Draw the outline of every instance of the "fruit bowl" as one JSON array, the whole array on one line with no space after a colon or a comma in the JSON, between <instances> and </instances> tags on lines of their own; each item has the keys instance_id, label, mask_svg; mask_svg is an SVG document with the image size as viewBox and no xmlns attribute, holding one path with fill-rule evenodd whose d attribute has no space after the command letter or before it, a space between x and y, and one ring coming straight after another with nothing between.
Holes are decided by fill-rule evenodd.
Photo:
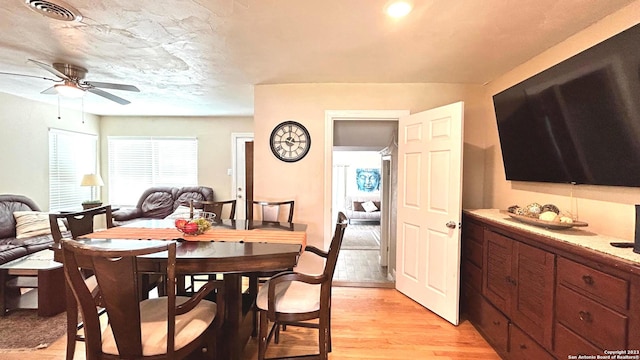
<instances>
[{"instance_id":1,"label":"fruit bowl","mask_svg":"<svg viewBox=\"0 0 640 360\"><path fill-rule=\"evenodd\" d=\"M174 223L176 228L181 232L186 235L198 235L202 234L211 228L211 224L216 215L212 213L201 212L191 219L187 218L176 218Z\"/></svg>"}]
</instances>

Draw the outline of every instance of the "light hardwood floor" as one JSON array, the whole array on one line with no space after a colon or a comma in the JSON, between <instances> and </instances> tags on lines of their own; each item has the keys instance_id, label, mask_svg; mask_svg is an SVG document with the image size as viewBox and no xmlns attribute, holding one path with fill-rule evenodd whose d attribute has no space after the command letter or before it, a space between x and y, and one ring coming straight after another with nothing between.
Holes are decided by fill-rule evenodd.
<instances>
[{"instance_id":1,"label":"light hardwood floor","mask_svg":"<svg viewBox=\"0 0 640 360\"><path fill-rule=\"evenodd\" d=\"M334 360L341 359L392 359L396 360L439 359L499 359L499 357L468 321L463 320L459 326L453 326L393 289L338 287L333 287L332 322L333 350L329 357ZM317 332L313 330L289 327L281 336L280 345L271 344L267 353L271 356L300 354L317 349ZM6 360L41 360L64 359L65 350L65 341L64 337L45 349L27 352L1 353L0 358ZM257 359L256 339L251 339L247 345L244 360ZM83 345L78 343L75 360L85 360Z\"/></svg>"}]
</instances>

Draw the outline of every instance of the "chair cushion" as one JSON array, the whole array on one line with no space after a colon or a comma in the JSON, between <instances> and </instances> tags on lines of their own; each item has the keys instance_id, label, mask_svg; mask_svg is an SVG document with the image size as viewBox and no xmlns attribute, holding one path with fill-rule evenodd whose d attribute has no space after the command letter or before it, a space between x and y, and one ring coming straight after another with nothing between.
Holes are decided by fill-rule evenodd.
<instances>
[{"instance_id":1,"label":"chair cushion","mask_svg":"<svg viewBox=\"0 0 640 360\"><path fill-rule=\"evenodd\" d=\"M322 257L315 254L310 251L304 251L299 257L296 267L294 267L293 271L298 273L302 273L310 275L321 275L324 271L326 260Z\"/></svg>"},{"instance_id":2,"label":"chair cushion","mask_svg":"<svg viewBox=\"0 0 640 360\"><path fill-rule=\"evenodd\" d=\"M297 281L285 281L276 285L275 295L276 297L276 312L287 313L304 313L320 310L320 294L321 286L309 284ZM262 310L268 310L268 291L271 281L267 281L260 289L258 293L256 303L258 308Z\"/></svg>"},{"instance_id":3,"label":"chair cushion","mask_svg":"<svg viewBox=\"0 0 640 360\"><path fill-rule=\"evenodd\" d=\"M162 354L167 353L167 297L162 297L158 298L144 300L140 304L143 350L143 356ZM175 350L179 350L199 336L208 328L215 318L217 306L213 301L202 300L196 307L187 313L182 315L176 316L176 321ZM102 351L109 354L118 354L117 348L113 334L110 325L107 326L102 335ZM176 296L176 304L180 304L187 301L188 297Z\"/></svg>"}]
</instances>

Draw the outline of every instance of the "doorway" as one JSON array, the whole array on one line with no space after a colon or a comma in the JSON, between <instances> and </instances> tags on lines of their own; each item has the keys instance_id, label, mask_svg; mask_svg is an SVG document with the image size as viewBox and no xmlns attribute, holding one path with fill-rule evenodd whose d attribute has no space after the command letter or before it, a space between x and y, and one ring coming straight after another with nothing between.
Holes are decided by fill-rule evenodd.
<instances>
[{"instance_id":1,"label":"doorway","mask_svg":"<svg viewBox=\"0 0 640 360\"><path fill-rule=\"evenodd\" d=\"M232 133L232 169L230 169L232 177L232 184L231 193L233 198L237 200L236 209L236 219L246 219L247 217L246 210L247 212L246 199L247 195L246 170L246 159L245 148L247 143L253 141L254 137L254 133Z\"/></svg>"},{"instance_id":2,"label":"doorway","mask_svg":"<svg viewBox=\"0 0 640 360\"><path fill-rule=\"evenodd\" d=\"M398 111L325 111L325 142L326 146L325 179L325 234L331 234L337 211L344 211L350 200L334 186L334 179L346 182L346 175L342 178L335 172L345 172L343 168L335 167L334 151L371 151L376 153L377 159L376 167L382 176L384 170L388 171L386 180L381 176L381 187L378 193L378 202L381 214L377 222L351 221L345 233L345 240L348 244L348 230L358 231L361 235L369 230L374 232L378 245L376 249L342 249L338 261L335 282L341 286L357 286L394 287L395 261L389 262L389 253L392 249L395 255L395 206L389 199L389 194L396 194L394 179L395 175L391 154L385 152L397 134L397 121L402 116L408 115L409 111L402 110ZM386 129L381 143L372 143L376 137L372 135L372 129L384 128L386 123L392 123L393 127ZM340 273L341 263L347 270L345 274ZM393 230L389 222L385 223L385 219L393 221ZM393 238L389 239L389 233L393 233Z\"/></svg>"}]
</instances>

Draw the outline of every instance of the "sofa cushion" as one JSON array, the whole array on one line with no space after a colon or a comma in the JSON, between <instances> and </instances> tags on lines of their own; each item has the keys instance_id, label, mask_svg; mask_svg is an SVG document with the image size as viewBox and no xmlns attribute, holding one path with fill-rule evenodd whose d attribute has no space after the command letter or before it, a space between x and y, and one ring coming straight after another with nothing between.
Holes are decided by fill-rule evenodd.
<instances>
[{"instance_id":1,"label":"sofa cushion","mask_svg":"<svg viewBox=\"0 0 640 360\"><path fill-rule=\"evenodd\" d=\"M16 245L11 244L9 245L0 245L0 264L3 264L9 261L19 258L28 254L27 248Z\"/></svg>"},{"instance_id":2,"label":"sofa cushion","mask_svg":"<svg viewBox=\"0 0 640 360\"><path fill-rule=\"evenodd\" d=\"M16 238L21 239L41 235L51 234L51 231L49 219L49 213L36 211L15 211L13 214L16 220ZM66 228L63 222L59 218L58 224L61 231L66 231Z\"/></svg>"},{"instance_id":3,"label":"sofa cushion","mask_svg":"<svg viewBox=\"0 0 640 360\"><path fill-rule=\"evenodd\" d=\"M141 209L144 217L155 218L164 218L172 213L174 208L173 207L174 202L172 197L170 193L164 192L153 192L148 195L142 204Z\"/></svg>"},{"instance_id":4,"label":"sofa cushion","mask_svg":"<svg viewBox=\"0 0 640 360\"><path fill-rule=\"evenodd\" d=\"M114 220L119 221L125 221L138 218L143 215L142 214L142 210L137 208L130 208L126 209L121 209L112 213L113 217Z\"/></svg>"},{"instance_id":5,"label":"sofa cushion","mask_svg":"<svg viewBox=\"0 0 640 360\"><path fill-rule=\"evenodd\" d=\"M191 187L185 187L179 188L175 196L175 200L173 206L173 210L175 210L180 206L189 206L191 200L198 201L213 201L214 198L213 189L209 187L201 186L193 186Z\"/></svg>"},{"instance_id":6,"label":"sofa cushion","mask_svg":"<svg viewBox=\"0 0 640 360\"><path fill-rule=\"evenodd\" d=\"M7 238L12 238L16 236L16 221L13 213L16 211L40 211L40 208L30 199L24 196L20 195L2 194L4 195L0 195L0 239Z\"/></svg>"}]
</instances>

